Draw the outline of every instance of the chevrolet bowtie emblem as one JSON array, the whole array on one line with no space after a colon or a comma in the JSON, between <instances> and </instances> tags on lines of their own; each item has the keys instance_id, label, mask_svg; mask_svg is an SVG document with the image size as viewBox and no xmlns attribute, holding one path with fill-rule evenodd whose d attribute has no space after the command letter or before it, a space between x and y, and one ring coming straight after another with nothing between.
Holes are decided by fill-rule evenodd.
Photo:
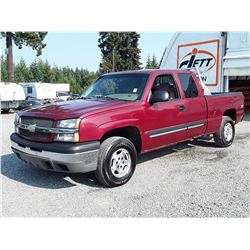
<instances>
[{"instance_id":1,"label":"chevrolet bowtie emblem","mask_svg":"<svg viewBox=\"0 0 250 250\"><path fill-rule=\"evenodd\" d=\"M28 125L27 129L31 132L35 132L36 126L36 124L31 124L33 125Z\"/></svg>"}]
</instances>

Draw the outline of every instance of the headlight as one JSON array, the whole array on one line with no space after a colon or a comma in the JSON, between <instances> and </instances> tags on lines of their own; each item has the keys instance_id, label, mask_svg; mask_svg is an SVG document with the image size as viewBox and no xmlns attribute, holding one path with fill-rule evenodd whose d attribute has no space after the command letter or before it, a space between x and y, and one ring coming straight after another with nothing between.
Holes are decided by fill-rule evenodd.
<instances>
[{"instance_id":1,"label":"headlight","mask_svg":"<svg viewBox=\"0 0 250 250\"><path fill-rule=\"evenodd\" d=\"M20 115L19 117L18 113L16 113L14 122L15 126L15 132L18 133L19 133L19 129L16 125L18 122L19 124L20 119Z\"/></svg>"},{"instance_id":2,"label":"headlight","mask_svg":"<svg viewBox=\"0 0 250 250\"><path fill-rule=\"evenodd\" d=\"M57 126L59 128L79 128L80 120L81 119L69 119L65 120L62 120L58 121Z\"/></svg>"},{"instance_id":3,"label":"headlight","mask_svg":"<svg viewBox=\"0 0 250 250\"><path fill-rule=\"evenodd\" d=\"M17 112L15 116L15 121L13 122L18 123L19 123L20 116L19 116Z\"/></svg>"},{"instance_id":4,"label":"headlight","mask_svg":"<svg viewBox=\"0 0 250 250\"><path fill-rule=\"evenodd\" d=\"M55 141L70 142L79 142L79 131L78 131L81 119L69 119L65 120L61 120L57 122L57 126L55 127L62 129L67 129L67 133L63 133L63 130L62 132L55 135ZM70 131L68 130L72 130L72 132Z\"/></svg>"}]
</instances>

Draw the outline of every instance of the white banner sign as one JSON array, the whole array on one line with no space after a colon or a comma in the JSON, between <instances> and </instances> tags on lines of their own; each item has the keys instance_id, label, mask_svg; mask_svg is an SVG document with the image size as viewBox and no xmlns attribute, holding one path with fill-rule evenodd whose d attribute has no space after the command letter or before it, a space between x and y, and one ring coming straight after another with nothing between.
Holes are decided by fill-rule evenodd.
<instances>
[{"instance_id":1,"label":"white banner sign","mask_svg":"<svg viewBox=\"0 0 250 250\"><path fill-rule=\"evenodd\" d=\"M211 40L207 41L199 42L195 43L183 44L177 46L177 68L184 69L192 69L197 65L200 71L203 82L208 86L217 86L219 79L219 64L220 40Z\"/></svg>"}]
</instances>

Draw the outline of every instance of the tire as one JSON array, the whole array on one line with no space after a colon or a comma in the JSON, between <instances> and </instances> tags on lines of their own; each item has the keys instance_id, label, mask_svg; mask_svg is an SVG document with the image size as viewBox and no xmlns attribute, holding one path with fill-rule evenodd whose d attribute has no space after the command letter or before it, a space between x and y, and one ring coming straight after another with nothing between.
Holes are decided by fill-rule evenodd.
<instances>
[{"instance_id":1,"label":"tire","mask_svg":"<svg viewBox=\"0 0 250 250\"><path fill-rule=\"evenodd\" d=\"M219 130L219 131L214 134L214 140L216 145L220 147L226 147L230 146L233 142L235 134L235 127L234 122L231 118L227 116L223 116L220 129Z\"/></svg>"},{"instance_id":2,"label":"tire","mask_svg":"<svg viewBox=\"0 0 250 250\"><path fill-rule=\"evenodd\" d=\"M99 182L108 187L113 187L120 186L128 182L132 176L135 170L137 158L137 153L135 147L131 141L123 137L119 137L115 136L116 137L111 137L107 139L101 144L98 157L98 164L97 169L95 172L96 177Z\"/></svg>"}]
</instances>

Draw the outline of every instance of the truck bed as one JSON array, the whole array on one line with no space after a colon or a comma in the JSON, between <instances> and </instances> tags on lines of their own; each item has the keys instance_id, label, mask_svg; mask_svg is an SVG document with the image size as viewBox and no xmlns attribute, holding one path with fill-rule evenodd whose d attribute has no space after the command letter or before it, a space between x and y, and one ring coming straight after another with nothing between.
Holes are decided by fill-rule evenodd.
<instances>
[{"instance_id":1,"label":"truck bed","mask_svg":"<svg viewBox=\"0 0 250 250\"><path fill-rule=\"evenodd\" d=\"M231 92L227 93L226 92L222 93L213 93L213 94L209 96L205 96L205 97L207 104L207 118L208 122L207 133L212 133L220 128L221 120L223 115L225 115L225 112L231 112L233 115L235 123L237 123L242 120L242 119L244 115L244 97L242 93L240 92Z\"/></svg>"}]
</instances>

